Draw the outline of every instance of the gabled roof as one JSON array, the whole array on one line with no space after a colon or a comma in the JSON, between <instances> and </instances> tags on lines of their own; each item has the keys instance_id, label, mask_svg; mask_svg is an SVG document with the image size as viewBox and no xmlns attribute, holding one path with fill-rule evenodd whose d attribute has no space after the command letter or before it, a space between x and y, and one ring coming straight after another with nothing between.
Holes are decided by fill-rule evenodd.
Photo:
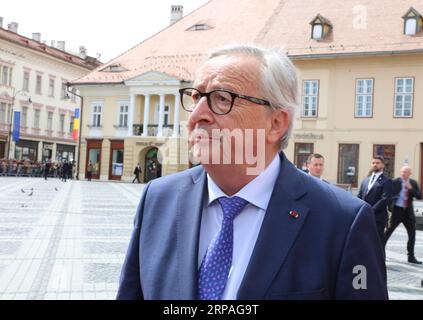
<instances>
[{"instance_id":1,"label":"gabled roof","mask_svg":"<svg viewBox=\"0 0 423 320\"><path fill-rule=\"evenodd\" d=\"M326 25L332 26L332 23L330 21L319 14L308 24L314 25L312 24L315 24L317 22L322 22L324 24L328 24Z\"/></svg>"},{"instance_id":2,"label":"gabled roof","mask_svg":"<svg viewBox=\"0 0 423 320\"><path fill-rule=\"evenodd\" d=\"M97 59L92 57L88 57L85 59L80 58L80 57L47 45L26 37L2 28L0 28L0 39L6 40L16 44L59 59L64 61L87 69L92 70L102 64Z\"/></svg>"},{"instance_id":3,"label":"gabled roof","mask_svg":"<svg viewBox=\"0 0 423 320\"><path fill-rule=\"evenodd\" d=\"M397 52L423 51L423 37L409 37L403 34L403 21L400 16L413 5L418 10L423 11L423 3L419 0L377 0L365 1L365 6L361 0L244 0L211 0L195 11L112 60L107 64L118 64L129 71L119 72L101 72L100 67L73 83L78 84L119 83L146 72L159 71L181 80L192 80L196 68L204 59L210 49L228 44L239 43L254 43L263 46L282 49L291 57L297 59L337 55L390 54ZM310 22L318 13L329 18L336 31L328 41L316 43L310 36ZM214 28L208 30L186 31L202 20Z\"/></svg>"},{"instance_id":4,"label":"gabled roof","mask_svg":"<svg viewBox=\"0 0 423 320\"><path fill-rule=\"evenodd\" d=\"M417 17L422 17L422 15L416 10L412 7L408 8L410 9L401 17L404 19L408 17L409 17L410 13L412 13Z\"/></svg>"}]
</instances>

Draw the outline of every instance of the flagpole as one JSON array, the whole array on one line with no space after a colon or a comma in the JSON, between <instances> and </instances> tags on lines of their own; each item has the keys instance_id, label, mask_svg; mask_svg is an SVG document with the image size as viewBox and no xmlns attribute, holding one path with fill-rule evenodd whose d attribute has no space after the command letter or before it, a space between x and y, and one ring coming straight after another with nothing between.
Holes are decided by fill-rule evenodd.
<instances>
[{"instance_id":1,"label":"flagpole","mask_svg":"<svg viewBox=\"0 0 423 320\"><path fill-rule=\"evenodd\" d=\"M80 98L81 100L80 112L79 117L79 124L78 141L78 145L77 166L76 179L79 180L80 164L81 141L82 129L82 122L83 106L84 102L83 101L83 96L80 95L75 92L69 90L70 85L69 81L67 84L66 82L66 88L67 92L76 96Z\"/></svg>"}]
</instances>

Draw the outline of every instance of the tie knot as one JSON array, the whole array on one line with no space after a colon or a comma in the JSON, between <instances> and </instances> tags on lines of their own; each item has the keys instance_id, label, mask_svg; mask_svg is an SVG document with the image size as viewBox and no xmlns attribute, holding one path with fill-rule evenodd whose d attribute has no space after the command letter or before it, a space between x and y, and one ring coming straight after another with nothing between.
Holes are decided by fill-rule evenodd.
<instances>
[{"instance_id":1,"label":"tie knot","mask_svg":"<svg viewBox=\"0 0 423 320\"><path fill-rule=\"evenodd\" d=\"M226 197L222 197L218 199L223 211L223 214L224 218L234 219L242 210L249 202L239 197L236 196L231 198Z\"/></svg>"}]
</instances>

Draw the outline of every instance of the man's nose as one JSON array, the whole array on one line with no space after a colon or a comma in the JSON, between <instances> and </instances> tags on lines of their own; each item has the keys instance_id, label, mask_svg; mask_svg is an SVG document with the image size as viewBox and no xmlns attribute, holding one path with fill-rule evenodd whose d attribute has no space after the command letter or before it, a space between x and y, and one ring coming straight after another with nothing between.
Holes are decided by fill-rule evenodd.
<instances>
[{"instance_id":1,"label":"man's nose","mask_svg":"<svg viewBox=\"0 0 423 320\"><path fill-rule=\"evenodd\" d=\"M195 107L190 115L189 120L195 123L203 121L204 122L212 122L213 120L213 114L210 108L209 107L207 97L206 98L205 96L200 98Z\"/></svg>"}]
</instances>

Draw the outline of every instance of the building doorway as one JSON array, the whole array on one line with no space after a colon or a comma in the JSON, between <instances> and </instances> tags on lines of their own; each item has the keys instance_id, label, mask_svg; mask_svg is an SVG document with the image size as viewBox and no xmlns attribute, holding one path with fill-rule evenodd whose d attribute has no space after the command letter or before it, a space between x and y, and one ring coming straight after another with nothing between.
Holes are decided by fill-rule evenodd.
<instances>
[{"instance_id":1,"label":"building doorway","mask_svg":"<svg viewBox=\"0 0 423 320\"><path fill-rule=\"evenodd\" d=\"M162 173L162 167L160 163L157 158L158 150L155 146L149 150L147 152L145 156L144 180L145 184L146 183L154 179L161 177Z\"/></svg>"},{"instance_id":2,"label":"building doorway","mask_svg":"<svg viewBox=\"0 0 423 320\"><path fill-rule=\"evenodd\" d=\"M92 178L95 179L99 179L100 177L101 162L102 140L87 140L87 153L85 171L85 176L87 179L87 169L90 162L91 162L92 170Z\"/></svg>"}]
</instances>

